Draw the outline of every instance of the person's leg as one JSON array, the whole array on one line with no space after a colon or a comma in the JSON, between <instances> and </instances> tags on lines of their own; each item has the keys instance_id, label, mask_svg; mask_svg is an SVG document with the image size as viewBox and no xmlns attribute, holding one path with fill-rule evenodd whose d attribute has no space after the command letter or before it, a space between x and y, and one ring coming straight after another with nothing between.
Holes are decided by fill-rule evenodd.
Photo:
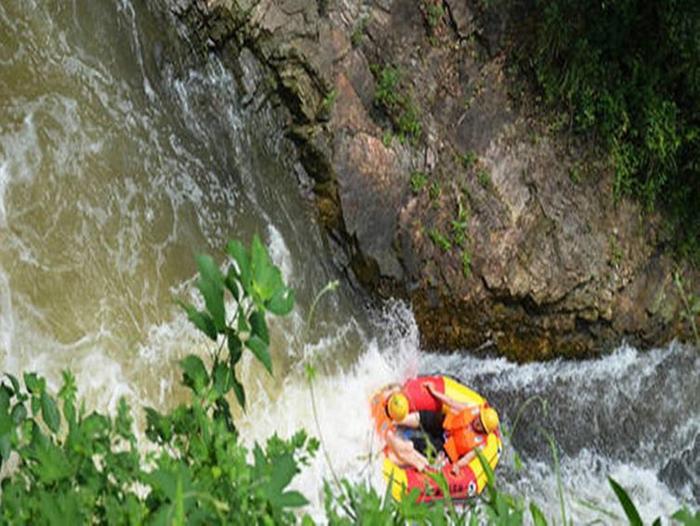
<instances>
[{"instance_id":1,"label":"person's leg","mask_svg":"<svg viewBox=\"0 0 700 526\"><path fill-rule=\"evenodd\" d=\"M396 432L390 431L387 435L387 444L390 450L399 462L396 462L390 454L389 458L397 464L406 464L411 466L419 471L423 471L427 467L428 463L427 459L415 449L411 441L401 438Z\"/></svg>"}]
</instances>

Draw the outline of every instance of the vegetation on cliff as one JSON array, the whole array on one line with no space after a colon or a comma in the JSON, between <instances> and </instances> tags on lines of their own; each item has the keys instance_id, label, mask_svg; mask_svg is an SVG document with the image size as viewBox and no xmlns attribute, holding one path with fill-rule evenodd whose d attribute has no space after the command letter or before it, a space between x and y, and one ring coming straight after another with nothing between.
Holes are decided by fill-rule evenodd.
<instances>
[{"instance_id":1,"label":"vegetation on cliff","mask_svg":"<svg viewBox=\"0 0 700 526\"><path fill-rule=\"evenodd\" d=\"M294 305L294 292L283 283L279 269L275 267L257 236L249 249L234 241L226 248L231 260L225 276L211 257L198 256L199 275L197 286L203 298L204 309L181 303L193 324L215 344L206 360L191 354L180 361L183 385L189 390L190 399L165 414L146 406L146 443L138 443L130 408L122 398L115 417L88 411L78 399L74 376L66 371L57 397L50 395L45 379L31 372L23 375L24 388L18 378L7 373L0 383L0 464L11 463L10 473L0 484L0 524L295 524L314 524L313 518L296 511L309 503L304 495L289 487L293 479L315 454L321 444L302 430L285 440L275 435L249 451L242 445L228 402L234 398L245 409L245 391L235 372L245 348L272 374L266 314L287 315ZM370 485L337 480L325 483L324 522L331 524L524 524L527 514L537 526L548 522L537 505L498 491L488 463L483 462L489 478L486 497L459 509L448 499L429 506L417 502L417 491L396 503L387 492L381 496ZM610 481L631 524L642 524L639 514L623 489ZM682 524L698 524L700 516L682 508L673 517ZM562 522L569 524L562 500ZM447 495L446 480L437 480Z\"/></svg>"},{"instance_id":2,"label":"vegetation on cliff","mask_svg":"<svg viewBox=\"0 0 700 526\"><path fill-rule=\"evenodd\" d=\"M588 0L536 1L532 20L534 28L521 62L531 71L547 102L565 113L568 127L577 133L595 137L610 157L615 167L614 187L617 196L632 195L641 199L648 208L661 207L668 213L670 234L677 240L681 254L700 262L700 161L700 4L692 0L664 0L657 2L630 0L603 2Z\"/></svg>"}]
</instances>

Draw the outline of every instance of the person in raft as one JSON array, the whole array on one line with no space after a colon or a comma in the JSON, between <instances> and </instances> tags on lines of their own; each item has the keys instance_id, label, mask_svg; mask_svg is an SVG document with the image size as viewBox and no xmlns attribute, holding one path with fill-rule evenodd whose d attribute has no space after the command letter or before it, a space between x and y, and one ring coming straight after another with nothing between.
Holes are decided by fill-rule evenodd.
<instances>
[{"instance_id":1,"label":"person in raft","mask_svg":"<svg viewBox=\"0 0 700 526\"><path fill-rule=\"evenodd\" d=\"M431 464L422 451L426 451L415 445L407 431L413 433L413 429L403 426L402 422L408 415L409 406L407 398L402 394L401 385L395 384L387 389L387 403L385 408L387 416L397 425L392 428L388 429L385 436L386 443L389 447L388 456L396 465L409 465L421 473Z\"/></svg>"},{"instance_id":2,"label":"person in raft","mask_svg":"<svg viewBox=\"0 0 700 526\"><path fill-rule=\"evenodd\" d=\"M408 412L409 404L407 397L400 390L392 394L387 403L387 412L400 428L420 429L425 432L417 437L407 437L416 452L432 448L436 451L444 451L452 463L452 473L458 476L462 467L468 465L476 456L475 449L485 445L487 435L499 427L499 418L497 413L492 407L461 403L437 391L431 382L425 382L424 386L432 396L441 402L448 411L422 411ZM407 451L407 445L401 442L402 450Z\"/></svg>"}]
</instances>

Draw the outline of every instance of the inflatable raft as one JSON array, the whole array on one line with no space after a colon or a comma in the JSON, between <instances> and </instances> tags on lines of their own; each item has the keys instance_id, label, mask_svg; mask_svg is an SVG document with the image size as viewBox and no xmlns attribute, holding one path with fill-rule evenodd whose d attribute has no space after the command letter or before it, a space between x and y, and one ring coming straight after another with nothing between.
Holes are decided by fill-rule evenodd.
<instances>
[{"instance_id":1,"label":"inflatable raft","mask_svg":"<svg viewBox=\"0 0 700 526\"><path fill-rule=\"evenodd\" d=\"M431 395L423 385L427 382L431 382L436 390L461 403L475 403L481 405L486 404L486 400L474 391L451 378L444 376L425 376L407 381L401 388L409 401L409 411L443 411L441 402ZM389 458L389 446L385 446L382 472L386 481L392 484L391 493L396 500L400 500L414 489L420 490L418 501L427 502L444 498L442 491L430 475L438 473L436 469L430 467L422 473L412 467L400 467ZM462 468L456 477L452 472L452 463L448 461L439 469L445 477L451 498L459 500L478 495L486 486L487 476L479 459L475 457L467 466ZM384 388L371 397L371 411L377 433L385 444L388 431L396 429L395 425L387 415L386 404L391 392L390 388ZM485 446L480 450L493 470L496 466L502 450L502 442L499 429L486 435Z\"/></svg>"}]
</instances>

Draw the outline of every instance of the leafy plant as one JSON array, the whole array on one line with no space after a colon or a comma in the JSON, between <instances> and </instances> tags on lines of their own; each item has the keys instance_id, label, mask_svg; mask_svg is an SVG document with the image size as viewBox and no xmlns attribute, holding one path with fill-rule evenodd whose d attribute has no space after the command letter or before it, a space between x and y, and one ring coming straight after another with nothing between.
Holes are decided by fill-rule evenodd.
<instances>
[{"instance_id":1,"label":"leafy plant","mask_svg":"<svg viewBox=\"0 0 700 526\"><path fill-rule=\"evenodd\" d=\"M322 113L327 114L330 112L333 107L338 96L338 92L336 88L332 89L326 94L321 103L321 109Z\"/></svg>"},{"instance_id":2,"label":"leafy plant","mask_svg":"<svg viewBox=\"0 0 700 526\"><path fill-rule=\"evenodd\" d=\"M409 95L401 90L401 74L397 67L387 66L380 69L376 66L371 68L377 80L374 98L375 104L384 110L396 130L399 141L403 144L407 142L416 143L420 138L422 130L418 108Z\"/></svg>"},{"instance_id":3,"label":"leafy plant","mask_svg":"<svg viewBox=\"0 0 700 526\"><path fill-rule=\"evenodd\" d=\"M445 252L449 251L452 247L450 240L436 229L431 229L429 232L429 236L434 243Z\"/></svg>"},{"instance_id":4,"label":"leafy plant","mask_svg":"<svg viewBox=\"0 0 700 526\"><path fill-rule=\"evenodd\" d=\"M138 448L129 407L122 398L115 418L95 412L87 413L83 404L77 404L75 379L69 371L63 373L63 385L56 400L47 390L45 379L33 373L24 373L24 390L16 377L7 375L0 385L0 456L5 463L13 452L20 458L17 469L4 481L0 502L0 522L16 524L83 524L87 523L138 524L144 523L175 524L195 523L224 524L243 522L285 524L296 522L292 510L308 502L299 492L287 488L293 478L315 453L319 445L302 430L286 441L273 435L264 447L255 445L250 463L247 450L239 444L226 396L232 389L240 405L245 406L245 394L234 369L245 348L252 352L268 371L272 371L266 313L284 315L293 308L294 298L257 236L249 249L234 241L226 249L232 260L225 276L209 256L197 256L199 275L197 286L204 299L204 310L181 302L194 326L213 341L222 341L210 354L211 364L208 368L198 356L188 355L180 363L183 373L182 382L190 390L191 400L164 414L146 407L146 437L151 444L145 457ZM230 313L224 300L225 293L234 301Z\"/></svg>"},{"instance_id":5,"label":"leafy plant","mask_svg":"<svg viewBox=\"0 0 700 526\"><path fill-rule=\"evenodd\" d=\"M460 161L462 165L465 169L468 169L475 165L478 160L478 157L474 151L471 150L464 153L460 156Z\"/></svg>"},{"instance_id":6,"label":"leafy plant","mask_svg":"<svg viewBox=\"0 0 700 526\"><path fill-rule=\"evenodd\" d=\"M595 139L609 157L615 171L613 186L616 198L626 195L635 196L648 208L663 207L680 255L700 261L700 246L696 234L700 229L700 210L696 205L700 198L700 79L697 73L700 62L700 43L696 37L700 30L700 5L692 0L663 0L652 4L631 0L609 3L590 0L556 0L541 3L528 25L533 31L528 31L520 62L523 69L529 72L552 111L567 113L560 121L568 123L575 133Z\"/></svg>"},{"instance_id":7,"label":"leafy plant","mask_svg":"<svg viewBox=\"0 0 700 526\"><path fill-rule=\"evenodd\" d=\"M427 175L421 171L414 171L411 176L410 185L411 185L411 189L414 194L418 194L426 185L428 181Z\"/></svg>"},{"instance_id":8,"label":"leafy plant","mask_svg":"<svg viewBox=\"0 0 700 526\"><path fill-rule=\"evenodd\" d=\"M467 278L471 277L472 271L471 267L472 259L471 253L468 249L463 249L461 257L462 267L462 272L464 277Z\"/></svg>"},{"instance_id":9,"label":"leafy plant","mask_svg":"<svg viewBox=\"0 0 700 526\"><path fill-rule=\"evenodd\" d=\"M487 170L483 169L478 171L477 176L479 183L485 190L489 190L492 186L492 181L490 173Z\"/></svg>"},{"instance_id":10,"label":"leafy plant","mask_svg":"<svg viewBox=\"0 0 700 526\"><path fill-rule=\"evenodd\" d=\"M446 13L441 0L423 0L422 2L426 20L428 24L428 27L432 33L437 28Z\"/></svg>"},{"instance_id":11,"label":"leafy plant","mask_svg":"<svg viewBox=\"0 0 700 526\"><path fill-rule=\"evenodd\" d=\"M368 22L369 18L367 16L363 16L355 25L350 38L352 47L355 48L359 47L362 41Z\"/></svg>"},{"instance_id":12,"label":"leafy plant","mask_svg":"<svg viewBox=\"0 0 700 526\"><path fill-rule=\"evenodd\" d=\"M436 200L440 197L441 191L441 187L438 181L433 181L430 186L429 189L429 196L431 200Z\"/></svg>"}]
</instances>

